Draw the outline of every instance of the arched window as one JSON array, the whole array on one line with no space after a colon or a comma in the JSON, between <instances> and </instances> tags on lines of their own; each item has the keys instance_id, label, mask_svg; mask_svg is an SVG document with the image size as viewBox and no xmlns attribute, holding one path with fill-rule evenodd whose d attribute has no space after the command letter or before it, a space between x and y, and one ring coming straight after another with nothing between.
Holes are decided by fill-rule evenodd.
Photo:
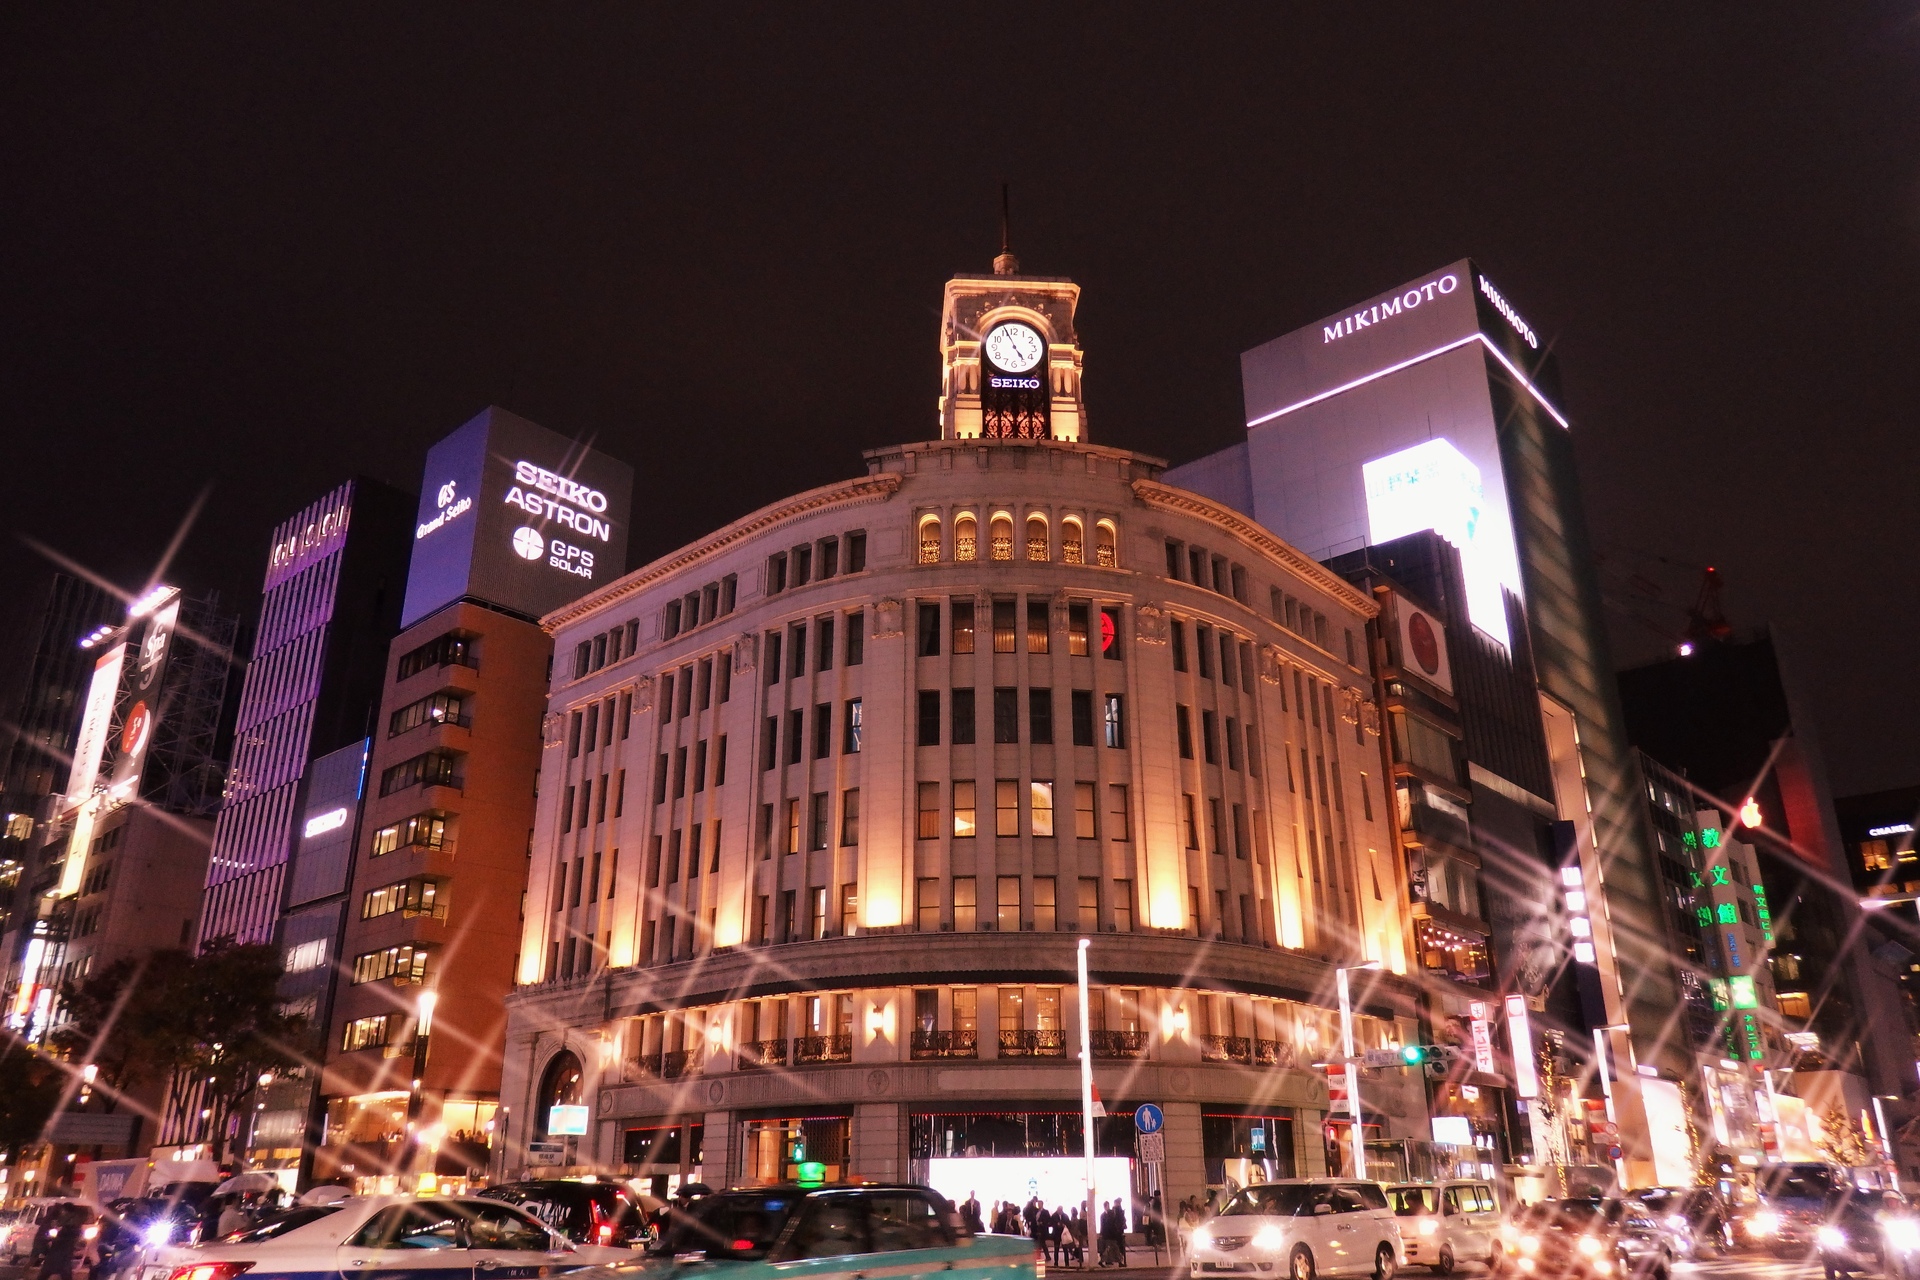
<instances>
[{"instance_id":1,"label":"arched window","mask_svg":"<svg viewBox=\"0 0 1920 1280\"><path fill-rule=\"evenodd\" d=\"M552 1060L543 1076L536 1100L535 1126L542 1138L548 1135L552 1107L559 1105L579 1105L583 1089L583 1071L579 1059L569 1051L563 1051Z\"/></svg>"},{"instance_id":2,"label":"arched window","mask_svg":"<svg viewBox=\"0 0 1920 1280\"><path fill-rule=\"evenodd\" d=\"M1008 561L1012 560L1013 534L1013 525L1010 517L1003 513L992 517L990 525L991 558L996 561Z\"/></svg>"},{"instance_id":3,"label":"arched window","mask_svg":"<svg viewBox=\"0 0 1920 1280\"><path fill-rule=\"evenodd\" d=\"M1044 516L1033 514L1027 519L1026 558L1030 561L1046 561L1049 557L1049 537L1047 521Z\"/></svg>"},{"instance_id":4,"label":"arched window","mask_svg":"<svg viewBox=\"0 0 1920 1280\"><path fill-rule=\"evenodd\" d=\"M1084 564L1083 529L1080 519L1069 517L1063 520L1062 533L1062 558L1065 563L1077 565Z\"/></svg>"},{"instance_id":5,"label":"arched window","mask_svg":"<svg viewBox=\"0 0 1920 1280\"><path fill-rule=\"evenodd\" d=\"M919 528L919 562L925 564L937 563L940 559L941 547L941 528L938 516L928 515L921 520Z\"/></svg>"},{"instance_id":6,"label":"arched window","mask_svg":"<svg viewBox=\"0 0 1920 1280\"><path fill-rule=\"evenodd\" d=\"M1102 567L1115 567L1117 563L1117 539L1115 529L1111 521L1101 520L1096 527L1096 563Z\"/></svg>"},{"instance_id":7,"label":"arched window","mask_svg":"<svg viewBox=\"0 0 1920 1280\"><path fill-rule=\"evenodd\" d=\"M955 560L962 562L973 562L977 556L977 522L972 514L962 514L955 518Z\"/></svg>"}]
</instances>

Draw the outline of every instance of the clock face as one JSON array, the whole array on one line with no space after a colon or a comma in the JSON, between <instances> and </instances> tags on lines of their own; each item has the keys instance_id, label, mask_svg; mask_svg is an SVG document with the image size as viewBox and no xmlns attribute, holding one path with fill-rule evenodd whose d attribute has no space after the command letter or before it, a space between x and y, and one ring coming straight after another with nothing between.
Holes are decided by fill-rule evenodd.
<instances>
[{"instance_id":1,"label":"clock face","mask_svg":"<svg viewBox=\"0 0 1920 1280\"><path fill-rule=\"evenodd\" d=\"M989 333L984 343L986 354L996 368L1009 373L1022 373L1034 368L1042 360L1046 349L1045 342L1035 330L1022 323L1010 322L998 326Z\"/></svg>"}]
</instances>

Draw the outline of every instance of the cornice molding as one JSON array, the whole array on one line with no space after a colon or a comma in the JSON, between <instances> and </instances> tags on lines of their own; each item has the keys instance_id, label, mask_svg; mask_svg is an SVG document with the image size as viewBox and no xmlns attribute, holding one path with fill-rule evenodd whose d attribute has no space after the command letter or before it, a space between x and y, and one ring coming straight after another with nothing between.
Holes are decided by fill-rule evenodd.
<instances>
[{"instance_id":1,"label":"cornice molding","mask_svg":"<svg viewBox=\"0 0 1920 1280\"><path fill-rule=\"evenodd\" d=\"M586 615L638 593L681 570L720 553L782 522L832 506L880 502L890 499L899 489L903 478L897 474L880 473L819 488L759 509L704 540L674 552L630 573L606 587L542 617L540 625L550 634Z\"/></svg>"},{"instance_id":2,"label":"cornice molding","mask_svg":"<svg viewBox=\"0 0 1920 1280\"><path fill-rule=\"evenodd\" d=\"M1216 524L1257 547L1369 619L1379 615L1379 606L1373 599L1266 529L1237 512L1193 492L1152 480L1136 479L1131 484L1136 497L1146 505L1193 515Z\"/></svg>"}]
</instances>

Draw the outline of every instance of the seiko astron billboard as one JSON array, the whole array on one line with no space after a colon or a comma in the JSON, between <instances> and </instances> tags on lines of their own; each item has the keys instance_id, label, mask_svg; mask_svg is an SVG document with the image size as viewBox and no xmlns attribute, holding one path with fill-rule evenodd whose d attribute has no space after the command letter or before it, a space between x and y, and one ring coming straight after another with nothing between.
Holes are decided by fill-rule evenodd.
<instances>
[{"instance_id":1,"label":"seiko astron billboard","mask_svg":"<svg viewBox=\"0 0 1920 1280\"><path fill-rule=\"evenodd\" d=\"M402 620L405 627L463 596L479 599L531 618L539 617L620 576L625 570L632 474L629 466L494 406L437 443L428 453Z\"/></svg>"}]
</instances>

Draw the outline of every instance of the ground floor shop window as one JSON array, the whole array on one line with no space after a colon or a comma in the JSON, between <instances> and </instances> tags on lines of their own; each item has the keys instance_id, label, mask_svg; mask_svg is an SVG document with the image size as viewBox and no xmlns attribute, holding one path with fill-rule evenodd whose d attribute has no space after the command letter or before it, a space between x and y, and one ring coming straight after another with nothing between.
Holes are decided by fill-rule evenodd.
<instances>
[{"instance_id":1,"label":"ground floor shop window","mask_svg":"<svg viewBox=\"0 0 1920 1280\"><path fill-rule=\"evenodd\" d=\"M649 1193L663 1199L670 1197L682 1182L700 1180L704 1126L698 1123L687 1125L674 1123L628 1128L624 1135L622 1159L636 1177L647 1180Z\"/></svg>"},{"instance_id":2,"label":"ground floor shop window","mask_svg":"<svg viewBox=\"0 0 1920 1280\"><path fill-rule=\"evenodd\" d=\"M764 1185L783 1182L834 1182L847 1178L851 1121L848 1116L794 1117L743 1121L741 1185Z\"/></svg>"},{"instance_id":3,"label":"ground floor shop window","mask_svg":"<svg viewBox=\"0 0 1920 1280\"><path fill-rule=\"evenodd\" d=\"M1292 1113L1245 1114L1210 1111L1202 1114L1203 1155L1208 1186L1232 1191L1253 1183L1296 1176Z\"/></svg>"}]
</instances>

